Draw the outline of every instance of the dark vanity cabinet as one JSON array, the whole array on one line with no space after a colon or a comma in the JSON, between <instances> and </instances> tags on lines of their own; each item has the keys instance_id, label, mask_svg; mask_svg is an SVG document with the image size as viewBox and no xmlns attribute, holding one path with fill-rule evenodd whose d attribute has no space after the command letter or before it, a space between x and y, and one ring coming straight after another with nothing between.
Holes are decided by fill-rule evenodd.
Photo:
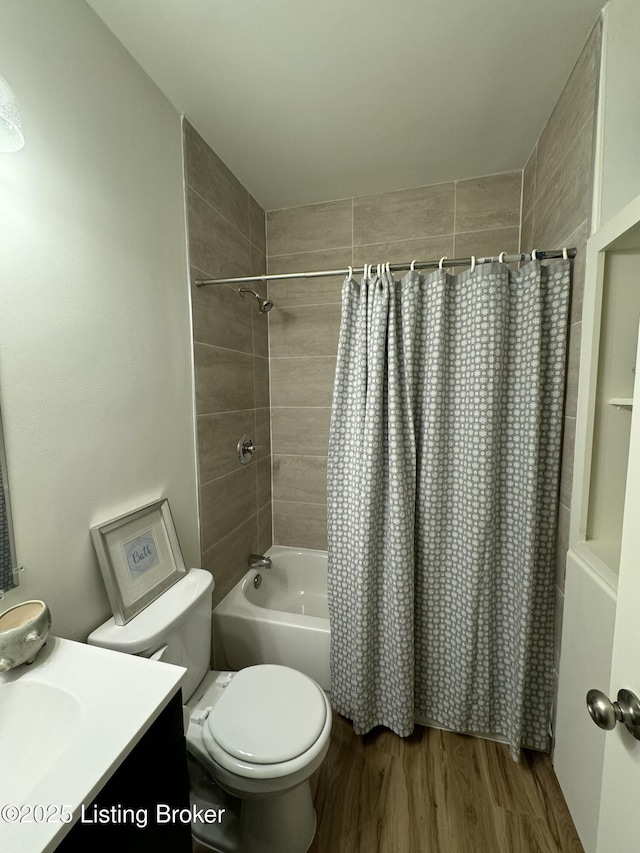
<instances>
[{"instance_id":1,"label":"dark vanity cabinet","mask_svg":"<svg viewBox=\"0 0 640 853\"><path fill-rule=\"evenodd\" d=\"M178 691L138 743L115 771L91 804L84 806L84 812L56 849L56 853L150 853L192 853L191 826L188 818L189 798L185 739L183 729L181 692Z\"/></svg>"}]
</instances>

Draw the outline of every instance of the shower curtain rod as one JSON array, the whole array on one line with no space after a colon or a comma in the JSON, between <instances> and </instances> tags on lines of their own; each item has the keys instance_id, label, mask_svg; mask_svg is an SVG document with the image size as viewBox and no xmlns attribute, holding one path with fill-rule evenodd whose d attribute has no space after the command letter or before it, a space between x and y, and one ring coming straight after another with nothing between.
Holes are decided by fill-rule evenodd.
<instances>
[{"instance_id":1,"label":"shower curtain rod","mask_svg":"<svg viewBox=\"0 0 640 853\"><path fill-rule=\"evenodd\" d=\"M390 264L389 269L393 272L412 269L421 270L441 267L462 266L497 262L514 263L527 261L535 258L542 260L565 257L572 259L576 257L576 248L551 250L535 250L531 253L520 253L512 254L502 253L498 256L478 257L470 257L454 259L443 258L439 260L398 264ZM208 279L198 279L194 282L198 287L215 284L239 284L257 281L261 282L301 278L316 278L352 274L364 274L364 267L266 275L245 276L241 277ZM372 265L373 270L377 265Z\"/></svg>"}]
</instances>

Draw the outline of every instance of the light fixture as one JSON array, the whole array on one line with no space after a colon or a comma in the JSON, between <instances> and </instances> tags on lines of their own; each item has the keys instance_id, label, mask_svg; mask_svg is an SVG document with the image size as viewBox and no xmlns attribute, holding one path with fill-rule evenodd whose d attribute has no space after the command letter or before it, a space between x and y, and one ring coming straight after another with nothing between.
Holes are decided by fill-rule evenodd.
<instances>
[{"instance_id":1,"label":"light fixture","mask_svg":"<svg viewBox=\"0 0 640 853\"><path fill-rule=\"evenodd\" d=\"M25 144L21 120L15 97L11 88L4 78L0 75L0 152L8 153L20 150Z\"/></svg>"}]
</instances>

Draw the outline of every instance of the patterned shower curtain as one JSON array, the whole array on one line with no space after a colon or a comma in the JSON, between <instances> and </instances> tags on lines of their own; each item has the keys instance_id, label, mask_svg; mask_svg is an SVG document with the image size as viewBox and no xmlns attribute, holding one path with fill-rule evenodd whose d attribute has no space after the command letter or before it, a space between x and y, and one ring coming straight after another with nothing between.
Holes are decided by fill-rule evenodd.
<instances>
[{"instance_id":1,"label":"patterned shower curtain","mask_svg":"<svg viewBox=\"0 0 640 853\"><path fill-rule=\"evenodd\" d=\"M352 720L357 734L382 724L402 736L412 733L415 717L424 717L453 730L506 737L516 760L522 746L547 749L554 662L555 530L561 439L570 261L558 260L545 267L533 260L515 273L502 263L484 264L454 277L441 269L423 277L411 271L398 283L390 276L343 284L341 329L331 425L328 473L329 601L332 636L331 656L332 700L335 709Z\"/></svg>"}]
</instances>

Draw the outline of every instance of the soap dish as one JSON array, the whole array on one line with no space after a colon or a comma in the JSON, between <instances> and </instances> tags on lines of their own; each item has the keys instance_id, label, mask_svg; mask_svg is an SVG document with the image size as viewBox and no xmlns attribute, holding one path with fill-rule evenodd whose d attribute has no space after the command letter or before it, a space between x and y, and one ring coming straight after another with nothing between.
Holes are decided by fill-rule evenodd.
<instances>
[{"instance_id":1,"label":"soap dish","mask_svg":"<svg viewBox=\"0 0 640 853\"><path fill-rule=\"evenodd\" d=\"M47 639L51 625L51 616L48 606L41 600L30 600L11 607L0 614L0 672L12 669L24 663L32 663L36 655Z\"/></svg>"}]
</instances>

